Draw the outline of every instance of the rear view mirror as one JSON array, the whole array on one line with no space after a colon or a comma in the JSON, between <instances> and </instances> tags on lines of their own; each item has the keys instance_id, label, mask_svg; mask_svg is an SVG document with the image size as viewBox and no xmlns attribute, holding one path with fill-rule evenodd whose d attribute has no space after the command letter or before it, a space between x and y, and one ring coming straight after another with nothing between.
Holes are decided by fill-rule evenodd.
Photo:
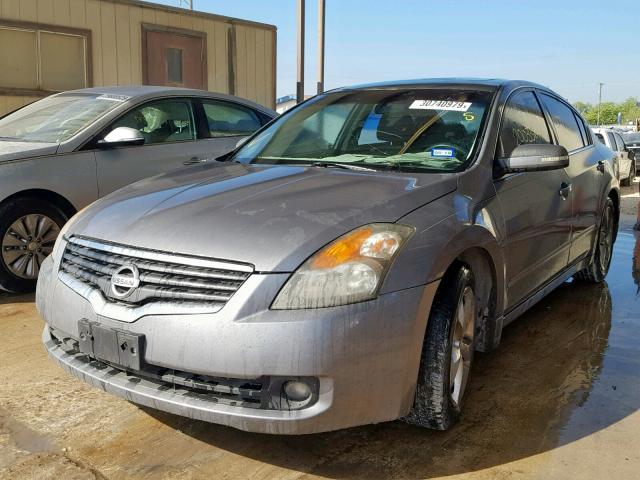
<instances>
[{"instance_id":1,"label":"rear view mirror","mask_svg":"<svg viewBox=\"0 0 640 480\"><path fill-rule=\"evenodd\" d=\"M569 166L569 156L567 151L563 146L548 144L526 144L517 146L512 152L510 157L497 160L501 174L524 172L531 172L561 169Z\"/></svg>"},{"instance_id":2,"label":"rear view mirror","mask_svg":"<svg viewBox=\"0 0 640 480\"><path fill-rule=\"evenodd\" d=\"M144 137L140 131L129 127L117 127L106 135L103 139L98 141L97 145L102 148L109 148L127 146L143 145L145 141Z\"/></svg>"}]
</instances>

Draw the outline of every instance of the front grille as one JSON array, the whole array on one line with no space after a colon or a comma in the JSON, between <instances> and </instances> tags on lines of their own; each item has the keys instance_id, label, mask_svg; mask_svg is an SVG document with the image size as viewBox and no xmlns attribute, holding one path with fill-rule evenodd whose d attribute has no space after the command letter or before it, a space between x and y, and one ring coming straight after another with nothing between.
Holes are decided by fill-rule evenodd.
<instances>
[{"instance_id":1,"label":"front grille","mask_svg":"<svg viewBox=\"0 0 640 480\"><path fill-rule=\"evenodd\" d=\"M80 237L72 237L68 242L61 261L60 270L80 281L100 290L109 301L136 306L156 302L175 302L211 305L217 309L222 308L231 297L252 273L253 268L248 265L200 258L106 243ZM136 288L124 289L126 295L118 295L121 291L114 292L112 285L112 276L122 266L135 266L139 273L139 284Z\"/></svg>"}]
</instances>

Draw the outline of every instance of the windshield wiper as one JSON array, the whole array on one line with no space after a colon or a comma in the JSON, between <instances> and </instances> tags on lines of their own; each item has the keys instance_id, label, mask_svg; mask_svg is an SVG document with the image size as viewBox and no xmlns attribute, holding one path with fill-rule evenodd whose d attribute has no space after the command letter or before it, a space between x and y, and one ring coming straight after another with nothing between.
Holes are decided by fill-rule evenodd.
<instances>
[{"instance_id":1,"label":"windshield wiper","mask_svg":"<svg viewBox=\"0 0 640 480\"><path fill-rule=\"evenodd\" d=\"M308 165L315 167L330 168L335 168L346 169L356 171L378 171L374 168L371 168L344 163L332 162L315 162Z\"/></svg>"}]
</instances>

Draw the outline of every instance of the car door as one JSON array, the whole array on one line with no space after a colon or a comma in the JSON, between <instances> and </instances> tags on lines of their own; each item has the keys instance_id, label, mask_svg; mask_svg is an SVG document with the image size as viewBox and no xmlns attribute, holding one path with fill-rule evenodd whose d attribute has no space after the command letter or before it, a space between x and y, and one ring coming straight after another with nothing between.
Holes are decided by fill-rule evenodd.
<instances>
[{"instance_id":1,"label":"car door","mask_svg":"<svg viewBox=\"0 0 640 480\"><path fill-rule=\"evenodd\" d=\"M110 127L101 133L100 138L116 128L121 127L135 128L141 132L145 140L143 145L96 149L96 157L99 194L103 196L115 190L138 180L182 167L187 164L200 162L206 153L206 148L198 142L196 122L192 101L188 98L165 98L147 102L133 108L112 123Z\"/></svg>"},{"instance_id":2,"label":"car door","mask_svg":"<svg viewBox=\"0 0 640 480\"><path fill-rule=\"evenodd\" d=\"M208 150L217 154L221 155L235 148L239 141L251 135L260 128L267 120L264 115L244 105L226 100L201 98L197 100L200 116L203 120L203 134Z\"/></svg>"},{"instance_id":3,"label":"car door","mask_svg":"<svg viewBox=\"0 0 640 480\"><path fill-rule=\"evenodd\" d=\"M620 172L620 179L625 181L629 178L635 175L635 171L632 171L631 160L627 149L621 135L616 132L612 132L615 140L616 150L619 156Z\"/></svg>"},{"instance_id":4,"label":"car door","mask_svg":"<svg viewBox=\"0 0 640 480\"><path fill-rule=\"evenodd\" d=\"M569 183L573 193L572 243L569 262L572 263L590 252L596 229L596 225L599 212L599 186L602 173L598 168L599 157L593 145L593 140L589 134L582 120L570 106L560 99L545 93L540 93L539 97L551 124L557 143L565 147L569 153L570 163L566 170L570 178Z\"/></svg>"},{"instance_id":5,"label":"car door","mask_svg":"<svg viewBox=\"0 0 640 480\"><path fill-rule=\"evenodd\" d=\"M507 293L507 304L510 309L548 281L567 266L571 240L572 192L568 187L569 177L563 169L509 174L498 179L494 183L499 203L503 212L505 238L503 247L506 263ZM533 90L517 90L509 99L504 111L499 133L498 158L507 158L516 146L524 144L548 144L552 142L551 132Z\"/></svg>"}]
</instances>

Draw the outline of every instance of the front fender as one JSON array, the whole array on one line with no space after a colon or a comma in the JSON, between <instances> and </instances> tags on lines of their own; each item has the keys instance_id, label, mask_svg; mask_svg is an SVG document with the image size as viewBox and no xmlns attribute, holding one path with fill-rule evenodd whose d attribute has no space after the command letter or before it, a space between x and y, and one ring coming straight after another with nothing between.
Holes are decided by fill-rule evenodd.
<instances>
[{"instance_id":1,"label":"front fender","mask_svg":"<svg viewBox=\"0 0 640 480\"><path fill-rule=\"evenodd\" d=\"M416 226L416 231L396 259L380 292L386 293L425 284L441 279L449 266L468 250L477 249L484 251L495 273L496 312L502 314L504 303L505 261L499 241L503 224L502 217L496 202L485 202L481 205L465 208L455 207L462 202L455 199L458 195L452 194L428 205L422 207L402 218L399 223Z\"/></svg>"}]
</instances>

